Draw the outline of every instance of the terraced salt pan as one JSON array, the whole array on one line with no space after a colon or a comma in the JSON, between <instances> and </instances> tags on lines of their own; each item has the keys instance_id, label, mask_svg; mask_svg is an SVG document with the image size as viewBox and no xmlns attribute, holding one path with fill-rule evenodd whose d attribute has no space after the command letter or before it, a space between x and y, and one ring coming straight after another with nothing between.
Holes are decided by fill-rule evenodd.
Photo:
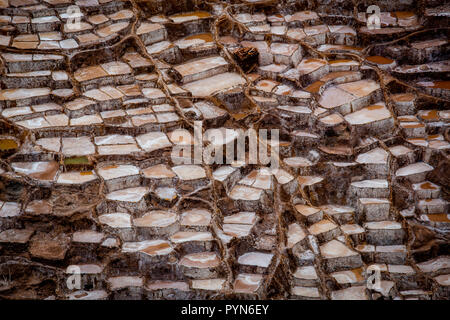
<instances>
[{"instance_id":1,"label":"terraced salt pan","mask_svg":"<svg viewBox=\"0 0 450 320\"><path fill-rule=\"evenodd\" d=\"M298 267L294 274L293 275L295 278L302 279L314 280L318 279L318 275L317 274L314 266L305 266L303 267Z\"/></svg>"},{"instance_id":2,"label":"terraced salt pan","mask_svg":"<svg viewBox=\"0 0 450 320\"><path fill-rule=\"evenodd\" d=\"M319 17L316 12L312 11L299 11L301 12L297 12L291 15L290 14L285 16L286 23L287 22L293 22L297 21L302 22L310 20L314 20L319 19Z\"/></svg>"},{"instance_id":3,"label":"terraced salt pan","mask_svg":"<svg viewBox=\"0 0 450 320\"><path fill-rule=\"evenodd\" d=\"M178 215L174 212L159 210L155 210L145 214L141 218L137 218L133 219L133 224L137 227L152 227L163 228L172 225L178 221Z\"/></svg>"},{"instance_id":4,"label":"terraced salt pan","mask_svg":"<svg viewBox=\"0 0 450 320\"><path fill-rule=\"evenodd\" d=\"M297 168L302 167L308 167L313 165L313 163L307 159L302 157L291 157L293 158L288 158L284 159L285 164L291 167Z\"/></svg>"},{"instance_id":5,"label":"terraced salt pan","mask_svg":"<svg viewBox=\"0 0 450 320\"><path fill-rule=\"evenodd\" d=\"M260 14L260 13L251 14L245 13L240 13L235 15L235 18L240 22L244 24L258 24L263 23L266 21L266 17L264 13ZM249 3L254 2L258 2L256 1L249 0L245 2Z\"/></svg>"},{"instance_id":6,"label":"terraced salt pan","mask_svg":"<svg viewBox=\"0 0 450 320\"><path fill-rule=\"evenodd\" d=\"M166 134L162 132L149 132L151 133L144 134L136 137L137 143L138 141L139 146L147 152L151 152L160 149L172 146L172 144L169 140Z\"/></svg>"},{"instance_id":7,"label":"terraced salt pan","mask_svg":"<svg viewBox=\"0 0 450 320\"><path fill-rule=\"evenodd\" d=\"M138 187L134 188L131 188L119 190L110 193L105 196L109 200L117 201L134 202L138 202L148 193L149 189L146 187Z\"/></svg>"},{"instance_id":8,"label":"terraced salt pan","mask_svg":"<svg viewBox=\"0 0 450 320\"><path fill-rule=\"evenodd\" d=\"M210 232L198 232L184 231L180 231L182 232L178 232L172 236L170 237L171 242L176 243L183 243L193 241L210 241L215 240Z\"/></svg>"},{"instance_id":9,"label":"terraced salt pan","mask_svg":"<svg viewBox=\"0 0 450 320\"><path fill-rule=\"evenodd\" d=\"M106 63L99 66L92 66L76 70L74 73L74 76L77 81L81 82L103 77L121 75L126 74L130 74L132 71L129 65L123 62L117 61L111 61L113 62Z\"/></svg>"},{"instance_id":10,"label":"terraced salt pan","mask_svg":"<svg viewBox=\"0 0 450 320\"><path fill-rule=\"evenodd\" d=\"M287 235L287 248L293 248L295 244L296 244L304 239L307 235L304 229L297 223L293 223L289 225Z\"/></svg>"},{"instance_id":11,"label":"terraced salt pan","mask_svg":"<svg viewBox=\"0 0 450 320\"><path fill-rule=\"evenodd\" d=\"M348 235L354 234L358 234L363 233L365 232L364 228L356 224L344 224L346 225L342 225L341 228L342 232L343 232Z\"/></svg>"},{"instance_id":12,"label":"terraced salt pan","mask_svg":"<svg viewBox=\"0 0 450 320\"><path fill-rule=\"evenodd\" d=\"M146 47L146 49L147 53L151 55L160 53L166 50L174 47L174 45L169 41L161 41L159 42L158 42Z\"/></svg>"},{"instance_id":13,"label":"terraced salt pan","mask_svg":"<svg viewBox=\"0 0 450 320\"><path fill-rule=\"evenodd\" d=\"M284 64L269 64L271 65L267 65L259 67L260 70L265 72L266 73L271 74L275 74L282 73L288 70L288 66Z\"/></svg>"},{"instance_id":14,"label":"terraced salt pan","mask_svg":"<svg viewBox=\"0 0 450 320\"><path fill-rule=\"evenodd\" d=\"M108 37L114 34L116 34L120 32L129 26L129 22L119 22L97 29L96 33L101 37L104 38Z\"/></svg>"},{"instance_id":15,"label":"terraced salt pan","mask_svg":"<svg viewBox=\"0 0 450 320\"><path fill-rule=\"evenodd\" d=\"M292 288L291 293L293 295L301 297L314 298L320 298L320 294L318 288L314 287L306 287L296 286Z\"/></svg>"},{"instance_id":16,"label":"terraced salt pan","mask_svg":"<svg viewBox=\"0 0 450 320\"><path fill-rule=\"evenodd\" d=\"M385 106L384 103L378 103L380 104L370 106L349 114L344 117L347 122L352 125L360 125L370 123L387 119L392 117L389 111Z\"/></svg>"},{"instance_id":17,"label":"terraced salt pan","mask_svg":"<svg viewBox=\"0 0 450 320\"><path fill-rule=\"evenodd\" d=\"M376 148L368 152L361 154L356 158L356 162L360 163L375 164L386 164L388 159L388 154L384 149L380 148Z\"/></svg>"},{"instance_id":18,"label":"terraced salt pan","mask_svg":"<svg viewBox=\"0 0 450 320\"><path fill-rule=\"evenodd\" d=\"M98 115L87 115L81 117L70 119L70 126L86 126L90 125L99 124L103 122L102 118ZM66 121L64 121L65 119L64 118L59 120L60 124L57 126L67 125L67 123L63 123ZM50 124L52 125L47 116L46 118L48 122L49 120Z\"/></svg>"},{"instance_id":19,"label":"terraced salt pan","mask_svg":"<svg viewBox=\"0 0 450 320\"><path fill-rule=\"evenodd\" d=\"M300 71L300 74L308 74L319 69L327 64L326 60L318 59L303 59L298 65L296 68Z\"/></svg>"},{"instance_id":20,"label":"terraced salt pan","mask_svg":"<svg viewBox=\"0 0 450 320\"><path fill-rule=\"evenodd\" d=\"M417 162L405 167L401 168L396 171L396 175L397 177L406 176L423 173L432 171L434 168L428 164L424 162Z\"/></svg>"},{"instance_id":21,"label":"terraced salt pan","mask_svg":"<svg viewBox=\"0 0 450 320\"><path fill-rule=\"evenodd\" d=\"M121 276L117 277L112 277L108 279L109 288L112 290L117 290L125 288L134 287L142 287L144 284L144 278L135 276Z\"/></svg>"},{"instance_id":22,"label":"terraced salt pan","mask_svg":"<svg viewBox=\"0 0 450 320\"><path fill-rule=\"evenodd\" d=\"M388 269L389 273L394 274L414 274L415 272L415 271L411 266L405 265L388 265Z\"/></svg>"},{"instance_id":23,"label":"terraced salt pan","mask_svg":"<svg viewBox=\"0 0 450 320\"><path fill-rule=\"evenodd\" d=\"M17 172L24 174L34 179L50 181L54 181L59 168L59 164L53 160L48 162L17 162L11 163L12 168Z\"/></svg>"},{"instance_id":24,"label":"terraced salt pan","mask_svg":"<svg viewBox=\"0 0 450 320\"><path fill-rule=\"evenodd\" d=\"M173 172L175 172L180 179L185 181L201 179L206 178L206 173L203 167L195 165L179 165L181 166L176 166L172 168Z\"/></svg>"},{"instance_id":25,"label":"terraced salt pan","mask_svg":"<svg viewBox=\"0 0 450 320\"><path fill-rule=\"evenodd\" d=\"M299 49L299 45L297 44L293 44L281 43L273 42L270 47L272 54L290 57Z\"/></svg>"},{"instance_id":26,"label":"terraced salt pan","mask_svg":"<svg viewBox=\"0 0 450 320\"><path fill-rule=\"evenodd\" d=\"M304 28L304 31L307 36L312 36L321 34L325 34L329 32L329 29L327 25L325 25L321 24L323 25L308 26Z\"/></svg>"},{"instance_id":27,"label":"terraced salt pan","mask_svg":"<svg viewBox=\"0 0 450 320\"><path fill-rule=\"evenodd\" d=\"M220 260L216 253L212 252L199 252L201 253L196 253L185 255L180 261L180 265L188 267L199 268L212 268L216 267L220 264Z\"/></svg>"},{"instance_id":28,"label":"terraced salt pan","mask_svg":"<svg viewBox=\"0 0 450 320\"><path fill-rule=\"evenodd\" d=\"M423 199L419 200L417 207L421 212L426 212L430 214L437 213L446 212L447 210L447 201L439 198L437 199Z\"/></svg>"},{"instance_id":29,"label":"terraced salt pan","mask_svg":"<svg viewBox=\"0 0 450 320\"><path fill-rule=\"evenodd\" d=\"M360 188L381 188L385 189L388 188L388 181L386 180L378 179L374 179L372 180L365 180L354 182L350 185Z\"/></svg>"},{"instance_id":30,"label":"terraced salt pan","mask_svg":"<svg viewBox=\"0 0 450 320\"><path fill-rule=\"evenodd\" d=\"M105 180L109 180L124 177L135 175L139 175L139 168L136 167L132 165L109 165L111 166L106 166L98 169L98 174Z\"/></svg>"},{"instance_id":31,"label":"terraced salt pan","mask_svg":"<svg viewBox=\"0 0 450 320\"><path fill-rule=\"evenodd\" d=\"M72 239L73 242L86 243L94 243L98 244L99 243L103 240L104 236L104 234L100 232L98 232L91 230L86 230L84 231L78 231L73 234Z\"/></svg>"},{"instance_id":32,"label":"terraced salt pan","mask_svg":"<svg viewBox=\"0 0 450 320\"><path fill-rule=\"evenodd\" d=\"M307 36L306 35L302 28L289 28L286 34L287 36L288 37L294 39L298 41L303 39Z\"/></svg>"},{"instance_id":33,"label":"terraced salt pan","mask_svg":"<svg viewBox=\"0 0 450 320\"><path fill-rule=\"evenodd\" d=\"M397 230L402 229L402 225L400 223L393 221L378 221L376 222L369 222L364 224L364 226L366 229L377 230Z\"/></svg>"},{"instance_id":34,"label":"terraced salt pan","mask_svg":"<svg viewBox=\"0 0 450 320\"><path fill-rule=\"evenodd\" d=\"M328 109L332 109L337 107L343 105L347 104L356 99L353 95L337 87L330 87L325 90L322 94L319 100L319 104L324 108Z\"/></svg>"},{"instance_id":35,"label":"terraced salt pan","mask_svg":"<svg viewBox=\"0 0 450 320\"><path fill-rule=\"evenodd\" d=\"M106 291L102 290L84 291L86 290L79 290L74 292L67 295L67 299L70 300L105 300L108 298L108 294Z\"/></svg>"},{"instance_id":36,"label":"terraced salt pan","mask_svg":"<svg viewBox=\"0 0 450 320\"><path fill-rule=\"evenodd\" d=\"M249 28L250 32L254 34L265 34L270 32L270 28L269 24L262 24L264 25L260 25L250 26Z\"/></svg>"},{"instance_id":37,"label":"terraced salt pan","mask_svg":"<svg viewBox=\"0 0 450 320\"><path fill-rule=\"evenodd\" d=\"M422 182L416 183L412 185L414 191L418 192L420 194L435 195L439 195L441 187L437 185L428 181L425 182Z\"/></svg>"},{"instance_id":38,"label":"terraced salt pan","mask_svg":"<svg viewBox=\"0 0 450 320\"><path fill-rule=\"evenodd\" d=\"M365 205L376 204L388 204L390 203L388 199L382 198L359 198L358 200L361 204Z\"/></svg>"},{"instance_id":39,"label":"terraced salt pan","mask_svg":"<svg viewBox=\"0 0 450 320\"><path fill-rule=\"evenodd\" d=\"M190 47L213 42L213 38L211 34L209 33L201 33L203 34L198 34L190 35L184 38L178 40L174 42L175 45L181 49L186 49Z\"/></svg>"},{"instance_id":40,"label":"terraced salt pan","mask_svg":"<svg viewBox=\"0 0 450 320\"><path fill-rule=\"evenodd\" d=\"M171 20L175 23L182 23L196 20L203 19L211 17L211 13L204 11L195 11L197 12L187 13L181 13L170 16L169 19Z\"/></svg>"},{"instance_id":41,"label":"terraced salt pan","mask_svg":"<svg viewBox=\"0 0 450 320\"><path fill-rule=\"evenodd\" d=\"M303 186L310 186L323 181L324 179L325 178L314 176L299 176L298 178L298 182Z\"/></svg>"},{"instance_id":42,"label":"terraced salt pan","mask_svg":"<svg viewBox=\"0 0 450 320\"><path fill-rule=\"evenodd\" d=\"M450 285L450 274L445 274L447 275L441 275L434 278L435 281L440 285L445 287L449 287Z\"/></svg>"},{"instance_id":43,"label":"terraced salt pan","mask_svg":"<svg viewBox=\"0 0 450 320\"><path fill-rule=\"evenodd\" d=\"M240 238L245 237L249 235L254 225L250 224L223 224L222 228L224 233L227 235L234 237Z\"/></svg>"},{"instance_id":44,"label":"terraced salt pan","mask_svg":"<svg viewBox=\"0 0 450 320\"><path fill-rule=\"evenodd\" d=\"M21 212L21 208L19 204L14 202L0 202L0 207L1 205L0 212L0 217L3 218L13 217L18 216Z\"/></svg>"},{"instance_id":45,"label":"terraced salt pan","mask_svg":"<svg viewBox=\"0 0 450 320\"><path fill-rule=\"evenodd\" d=\"M186 282L180 281L172 281L158 280L154 280L152 281L148 281L146 287L146 289L150 291L166 289L173 289L183 291L189 291L189 286Z\"/></svg>"},{"instance_id":46,"label":"terraced salt pan","mask_svg":"<svg viewBox=\"0 0 450 320\"><path fill-rule=\"evenodd\" d=\"M367 294L366 291L366 286L355 286L349 288L331 292L331 299L334 300L368 300Z\"/></svg>"},{"instance_id":47,"label":"terraced salt pan","mask_svg":"<svg viewBox=\"0 0 450 320\"><path fill-rule=\"evenodd\" d=\"M240 85L243 85L246 81L240 75L236 73L227 72L225 73L219 74L211 77L191 82L187 84L182 86L182 88L192 93L193 96L206 97L214 94L214 93Z\"/></svg>"},{"instance_id":48,"label":"terraced salt pan","mask_svg":"<svg viewBox=\"0 0 450 320\"><path fill-rule=\"evenodd\" d=\"M450 149L450 145L448 142L444 141L436 140L431 140L433 141L429 141L428 147L432 149L441 150L445 150Z\"/></svg>"},{"instance_id":49,"label":"terraced salt pan","mask_svg":"<svg viewBox=\"0 0 450 320\"><path fill-rule=\"evenodd\" d=\"M252 293L256 292L259 288L263 280L263 276L260 274L239 274L237 276L233 286L234 288L234 292L239 293Z\"/></svg>"},{"instance_id":50,"label":"terraced salt pan","mask_svg":"<svg viewBox=\"0 0 450 320\"><path fill-rule=\"evenodd\" d=\"M267 190L271 188L272 184L272 177L270 171L266 168L262 168L256 171L253 171L248 175L246 177L239 181L240 184L251 186L255 188L263 189Z\"/></svg>"},{"instance_id":51,"label":"terraced salt pan","mask_svg":"<svg viewBox=\"0 0 450 320\"><path fill-rule=\"evenodd\" d=\"M144 240L146 241L132 242L124 242L122 246L122 252L125 253L132 253L137 252L146 248L146 247L153 246L169 244L169 242L162 240Z\"/></svg>"},{"instance_id":52,"label":"terraced salt pan","mask_svg":"<svg viewBox=\"0 0 450 320\"><path fill-rule=\"evenodd\" d=\"M25 88L22 88L18 89L10 89L0 90L0 101L11 101L20 100L24 99L37 97L48 96L51 92L52 91L48 88L33 88L29 89Z\"/></svg>"},{"instance_id":53,"label":"terraced salt pan","mask_svg":"<svg viewBox=\"0 0 450 320\"><path fill-rule=\"evenodd\" d=\"M207 226L210 224L211 220L211 212L205 209L197 208L193 208L195 209L188 210L182 213L181 215L181 219L180 223L181 225L190 226Z\"/></svg>"},{"instance_id":54,"label":"terraced salt pan","mask_svg":"<svg viewBox=\"0 0 450 320\"><path fill-rule=\"evenodd\" d=\"M78 98L73 100L72 100L64 104L64 108L70 111L75 111L80 110L89 106L91 106L95 104L95 102L89 99L82 98Z\"/></svg>"},{"instance_id":55,"label":"terraced salt pan","mask_svg":"<svg viewBox=\"0 0 450 320\"><path fill-rule=\"evenodd\" d=\"M333 258L346 257L357 255L358 255L358 253L354 251L341 242L337 240L331 240L320 247L320 251L322 256L327 259Z\"/></svg>"},{"instance_id":56,"label":"terraced salt pan","mask_svg":"<svg viewBox=\"0 0 450 320\"><path fill-rule=\"evenodd\" d=\"M29 107L17 107L15 108L9 108L2 111L2 115L7 118L9 118L23 115L32 114L33 112L31 108Z\"/></svg>"},{"instance_id":57,"label":"terraced salt pan","mask_svg":"<svg viewBox=\"0 0 450 320\"><path fill-rule=\"evenodd\" d=\"M331 221L327 219L325 219L313 224L310 228L309 226L308 230L311 234L316 235L335 229L338 227L336 224Z\"/></svg>"},{"instance_id":58,"label":"terraced salt pan","mask_svg":"<svg viewBox=\"0 0 450 320\"><path fill-rule=\"evenodd\" d=\"M142 94L146 97L150 99L157 99L166 98L166 97L163 91L157 88L143 88L142 90Z\"/></svg>"},{"instance_id":59,"label":"terraced salt pan","mask_svg":"<svg viewBox=\"0 0 450 320\"><path fill-rule=\"evenodd\" d=\"M172 171L170 167L164 164L159 164L142 170L143 175L147 178L158 179L171 178L175 177L175 173Z\"/></svg>"},{"instance_id":60,"label":"terraced salt pan","mask_svg":"<svg viewBox=\"0 0 450 320\"><path fill-rule=\"evenodd\" d=\"M95 147L91 141L89 137L78 137L76 138L62 138L62 148L61 152L66 156L81 156L93 154L95 153Z\"/></svg>"},{"instance_id":61,"label":"terraced salt pan","mask_svg":"<svg viewBox=\"0 0 450 320\"><path fill-rule=\"evenodd\" d=\"M300 204L299 204L295 206L295 208L299 213L305 217L307 217L319 214L322 211L318 208L316 208L311 206Z\"/></svg>"},{"instance_id":62,"label":"terraced salt pan","mask_svg":"<svg viewBox=\"0 0 450 320\"><path fill-rule=\"evenodd\" d=\"M263 190L250 187L242 185L236 185L232 190L228 196L234 200L243 200L252 201L259 200L262 194Z\"/></svg>"},{"instance_id":63,"label":"terraced salt pan","mask_svg":"<svg viewBox=\"0 0 450 320\"><path fill-rule=\"evenodd\" d=\"M194 104L197 109L199 109L205 119L214 119L226 115L227 113L226 111L212 104L205 102L201 102L201 101Z\"/></svg>"},{"instance_id":64,"label":"terraced salt pan","mask_svg":"<svg viewBox=\"0 0 450 320\"><path fill-rule=\"evenodd\" d=\"M326 116L320 119L319 121L326 126L334 126L344 122L344 118L338 113L333 113L333 114Z\"/></svg>"},{"instance_id":65,"label":"terraced salt pan","mask_svg":"<svg viewBox=\"0 0 450 320\"><path fill-rule=\"evenodd\" d=\"M252 225L257 222L257 218L255 212L241 212L236 214L228 216L225 216L223 222L229 224L247 224Z\"/></svg>"},{"instance_id":66,"label":"terraced salt pan","mask_svg":"<svg viewBox=\"0 0 450 320\"><path fill-rule=\"evenodd\" d=\"M57 183L60 184L66 184L70 185L77 184L83 184L97 179L97 177L93 172L89 171L85 172L70 172L62 173L58 176Z\"/></svg>"},{"instance_id":67,"label":"terraced salt pan","mask_svg":"<svg viewBox=\"0 0 450 320\"><path fill-rule=\"evenodd\" d=\"M278 107L276 107L280 110L286 111L298 114L303 114L306 116L312 113L312 110L306 106L301 106L283 105Z\"/></svg>"},{"instance_id":68,"label":"terraced salt pan","mask_svg":"<svg viewBox=\"0 0 450 320\"><path fill-rule=\"evenodd\" d=\"M238 259L238 263L242 265L246 265L255 266L266 268L268 267L273 257L273 254L269 254L260 252L251 252L241 255Z\"/></svg>"},{"instance_id":69,"label":"terraced salt pan","mask_svg":"<svg viewBox=\"0 0 450 320\"><path fill-rule=\"evenodd\" d=\"M124 96L125 95L115 88L111 86L103 86L105 87L101 87L98 89L94 89L84 92L84 96L92 99L98 101L107 101L111 100L118 99Z\"/></svg>"},{"instance_id":70,"label":"terraced salt pan","mask_svg":"<svg viewBox=\"0 0 450 320\"><path fill-rule=\"evenodd\" d=\"M285 35L287 31L288 30L286 26L271 26L271 33L272 33L276 35Z\"/></svg>"},{"instance_id":71,"label":"terraced salt pan","mask_svg":"<svg viewBox=\"0 0 450 320\"><path fill-rule=\"evenodd\" d=\"M362 48L353 46L334 44L323 44L318 47L317 50L323 52L334 53L343 52L347 52L359 54L361 52Z\"/></svg>"},{"instance_id":72,"label":"terraced salt pan","mask_svg":"<svg viewBox=\"0 0 450 320\"><path fill-rule=\"evenodd\" d=\"M152 44L159 41L163 41L167 36L167 32L164 26L158 23L150 23L144 22L140 24L140 25L136 30L136 34L140 36L144 43L145 44Z\"/></svg>"},{"instance_id":73,"label":"terraced salt pan","mask_svg":"<svg viewBox=\"0 0 450 320\"><path fill-rule=\"evenodd\" d=\"M419 263L417 263L417 267L423 272L425 273L429 273L438 271L442 269L446 269L450 268L450 256L439 256L437 258L423 262Z\"/></svg>"},{"instance_id":74,"label":"terraced salt pan","mask_svg":"<svg viewBox=\"0 0 450 320\"><path fill-rule=\"evenodd\" d=\"M220 56L216 56L212 57L202 58L201 59L190 61L184 64L173 67L179 74L184 83L199 80L209 76L216 74L221 71L225 71L228 64L226 60Z\"/></svg>"},{"instance_id":75,"label":"terraced salt pan","mask_svg":"<svg viewBox=\"0 0 450 320\"><path fill-rule=\"evenodd\" d=\"M279 184L283 185L288 183L293 180L294 180L294 176L293 176L286 171L282 169L275 169L274 171L273 169L273 174L278 182Z\"/></svg>"},{"instance_id":76,"label":"terraced salt pan","mask_svg":"<svg viewBox=\"0 0 450 320\"><path fill-rule=\"evenodd\" d=\"M355 35L357 34L355 29L351 28L350 26L344 25L329 25L328 27L331 33L342 33L346 34Z\"/></svg>"},{"instance_id":77,"label":"terraced salt pan","mask_svg":"<svg viewBox=\"0 0 450 320\"><path fill-rule=\"evenodd\" d=\"M130 154L132 153L141 151L142 150L138 148L136 144L121 144L119 145L113 145L99 146L98 149L98 154L101 155L119 155Z\"/></svg>"},{"instance_id":78,"label":"terraced salt pan","mask_svg":"<svg viewBox=\"0 0 450 320\"><path fill-rule=\"evenodd\" d=\"M331 81L334 83L343 83L354 80L360 79L362 76L359 72L353 71L336 71L327 74L321 78L320 77L320 81L317 84L323 85L322 81L323 82L327 82Z\"/></svg>"},{"instance_id":79,"label":"terraced salt pan","mask_svg":"<svg viewBox=\"0 0 450 320\"><path fill-rule=\"evenodd\" d=\"M155 195L161 199L168 201L172 201L178 197L178 194L175 188L165 187L159 187L155 189Z\"/></svg>"},{"instance_id":80,"label":"terraced salt pan","mask_svg":"<svg viewBox=\"0 0 450 320\"><path fill-rule=\"evenodd\" d=\"M364 279L361 274L361 271L357 269L353 270L340 271L332 273L331 276L340 284L350 284L359 282L364 281Z\"/></svg>"},{"instance_id":81,"label":"terraced salt pan","mask_svg":"<svg viewBox=\"0 0 450 320\"><path fill-rule=\"evenodd\" d=\"M48 127L50 127L50 125L46 119L42 117L38 117L36 118L30 119L16 122L17 124L18 125L26 128L30 130L35 129L40 129Z\"/></svg>"},{"instance_id":82,"label":"terraced salt pan","mask_svg":"<svg viewBox=\"0 0 450 320\"><path fill-rule=\"evenodd\" d=\"M412 151L412 150L402 145L397 145L399 146L396 146L389 148L389 150L392 154L393 156L398 157L402 155L408 154L408 153Z\"/></svg>"},{"instance_id":83,"label":"terraced salt pan","mask_svg":"<svg viewBox=\"0 0 450 320\"><path fill-rule=\"evenodd\" d=\"M112 213L110 214L104 214L99 216L99 222L103 224L105 224L113 228L131 228L131 217L129 214L125 213Z\"/></svg>"},{"instance_id":84,"label":"terraced salt pan","mask_svg":"<svg viewBox=\"0 0 450 320\"><path fill-rule=\"evenodd\" d=\"M222 291L224 288L226 280L224 279L201 279L199 280L192 280L191 284L191 288L194 289L201 290L218 291Z\"/></svg>"},{"instance_id":85,"label":"terraced salt pan","mask_svg":"<svg viewBox=\"0 0 450 320\"><path fill-rule=\"evenodd\" d=\"M28 229L9 229L1 232L0 233L0 243L12 243L23 244L27 243L34 232L34 230Z\"/></svg>"}]
</instances>

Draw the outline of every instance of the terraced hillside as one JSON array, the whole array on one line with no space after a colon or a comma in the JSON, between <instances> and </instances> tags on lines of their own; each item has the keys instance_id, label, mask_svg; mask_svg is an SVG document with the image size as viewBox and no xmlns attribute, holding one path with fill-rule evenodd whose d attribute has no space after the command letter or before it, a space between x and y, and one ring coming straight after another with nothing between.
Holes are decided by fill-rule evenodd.
<instances>
[{"instance_id":1,"label":"terraced hillside","mask_svg":"<svg viewBox=\"0 0 450 320\"><path fill-rule=\"evenodd\" d=\"M239 0L217 1L183 0L0 0L0 299L369 299L449 299L450 295L450 80L449 5L437 0L376 1L380 9L380 28L371 28L366 10L371 1L286 0L278 1ZM256 142L276 156L276 164L252 161L252 138L244 136L247 129L254 129ZM246 150L227 161L205 161L205 149L221 160L242 140Z\"/></svg>"}]
</instances>

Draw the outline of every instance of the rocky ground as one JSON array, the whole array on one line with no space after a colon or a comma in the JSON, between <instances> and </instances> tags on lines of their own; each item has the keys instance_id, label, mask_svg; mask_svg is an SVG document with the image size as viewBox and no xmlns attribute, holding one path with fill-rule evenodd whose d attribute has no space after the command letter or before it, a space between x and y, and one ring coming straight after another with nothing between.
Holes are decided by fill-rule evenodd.
<instances>
[{"instance_id":1,"label":"rocky ground","mask_svg":"<svg viewBox=\"0 0 450 320\"><path fill-rule=\"evenodd\" d=\"M379 1L381 29L368 28L366 10L371 1L298 1L91 0L0 0L0 299L14 299L449 299L450 271L449 161L450 85L449 5L437 0ZM194 121L202 122L203 146L227 149L242 137L243 129L279 129L279 169L243 161L221 164L200 162L180 164L174 160L187 159L189 154L172 152L183 147L194 152ZM207 140L214 129L228 132L227 139ZM271 142L258 136L258 141L275 149ZM79 8L79 24L72 16ZM78 271L80 282L73 280Z\"/></svg>"}]
</instances>

